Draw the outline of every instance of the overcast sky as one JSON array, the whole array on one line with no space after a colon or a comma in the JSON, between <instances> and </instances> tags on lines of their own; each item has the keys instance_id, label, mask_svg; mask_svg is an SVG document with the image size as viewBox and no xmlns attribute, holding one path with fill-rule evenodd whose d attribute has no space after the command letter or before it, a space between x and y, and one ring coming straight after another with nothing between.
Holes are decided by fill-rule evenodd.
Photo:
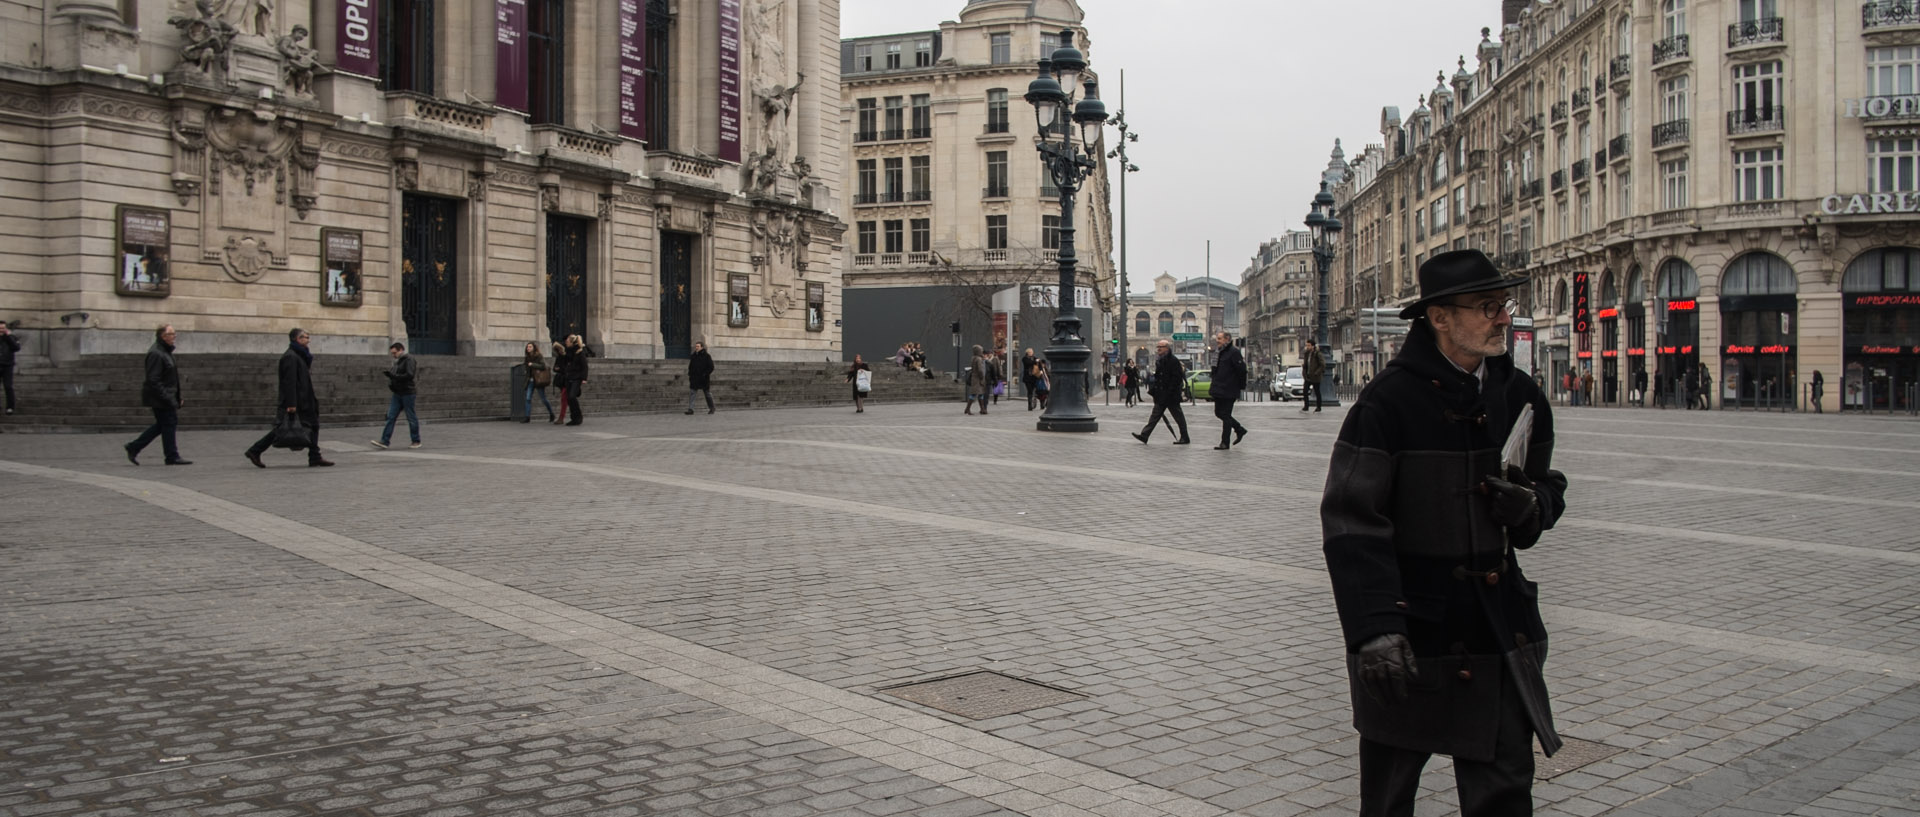
<instances>
[{"instance_id":1,"label":"overcast sky","mask_svg":"<svg viewBox=\"0 0 1920 817\"><path fill-rule=\"evenodd\" d=\"M1120 71L1124 69L1127 122L1141 138L1128 151L1140 171L1127 179L1127 266L1131 291L1144 292L1163 270L1183 279L1205 275L1210 239L1212 275L1235 285L1262 241L1301 226L1336 137L1351 158L1379 138L1380 108L1397 105L1405 117L1434 86L1437 71L1453 76L1460 56L1470 56L1483 26L1499 30L1500 0L1367 0L1355 4L1322 0L1080 0L1092 46L1088 55L1110 112L1118 108ZM852 37L935 29L942 20L957 20L965 0L842 0L842 35Z\"/></svg>"}]
</instances>

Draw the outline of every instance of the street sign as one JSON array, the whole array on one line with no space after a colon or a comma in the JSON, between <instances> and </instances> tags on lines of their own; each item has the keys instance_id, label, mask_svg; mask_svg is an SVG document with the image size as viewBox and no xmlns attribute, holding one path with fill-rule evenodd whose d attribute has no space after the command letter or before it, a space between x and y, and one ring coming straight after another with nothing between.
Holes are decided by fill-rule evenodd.
<instances>
[{"instance_id":1,"label":"street sign","mask_svg":"<svg viewBox=\"0 0 1920 817\"><path fill-rule=\"evenodd\" d=\"M1202 341L1204 336L1200 333L1174 333L1171 340L1178 341Z\"/></svg>"}]
</instances>

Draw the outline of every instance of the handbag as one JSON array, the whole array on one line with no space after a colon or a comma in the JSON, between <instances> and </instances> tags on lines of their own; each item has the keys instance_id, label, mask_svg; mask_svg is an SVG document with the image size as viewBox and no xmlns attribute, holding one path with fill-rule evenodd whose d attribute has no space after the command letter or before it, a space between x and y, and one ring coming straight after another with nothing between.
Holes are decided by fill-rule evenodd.
<instances>
[{"instance_id":1,"label":"handbag","mask_svg":"<svg viewBox=\"0 0 1920 817\"><path fill-rule=\"evenodd\" d=\"M855 386L857 391L864 393L871 392L872 386L872 373L867 370L859 370L856 374Z\"/></svg>"},{"instance_id":2,"label":"handbag","mask_svg":"<svg viewBox=\"0 0 1920 817\"><path fill-rule=\"evenodd\" d=\"M997 396L1002 396L1006 394L1007 385L1005 381L996 381L992 387L991 394Z\"/></svg>"},{"instance_id":3,"label":"handbag","mask_svg":"<svg viewBox=\"0 0 1920 817\"><path fill-rule=\"evenodd\" d=\"M310 440L309 434L304 425L300 422L296 413L286 412L281 417L274 430L271 446L295 451L304 450L309 446Z\"/></svg>"},{"instance_id":4,"label":"handbag","mask_svg":"<svg viewBox=\"0 0 1920 817\"><path fill-rule=\"evenodd\" d=\"M532 371L532 384L538 388L544 388L550 386L552 379L552 372L548 369L544 367Z\"/></svg>"}]
</instances>

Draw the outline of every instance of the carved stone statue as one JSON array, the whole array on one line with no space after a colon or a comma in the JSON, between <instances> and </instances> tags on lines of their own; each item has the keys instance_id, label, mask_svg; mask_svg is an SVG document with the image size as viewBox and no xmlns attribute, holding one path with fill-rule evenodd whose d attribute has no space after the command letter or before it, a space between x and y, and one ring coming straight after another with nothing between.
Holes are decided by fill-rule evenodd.
<instances>
[{"instance_id":1,"label":"carved stone statue","mask_svg":"<svg viewBox=\"0 0 1920 817\"><path fill-rule=\"evenodd\" d=\"M271 37L273 32L274 0L224 0L220 13L222 17L228 20L242 32L264 37Z\"/></svg>"},{"instance_id":2,"label":"carved stone statue","mask_svg":"<svg viewBox=\"0 0 1920 817\"><path fill-rule=\"evenodd\" d=\"M748 40L753 60L753 76L762 80L762 84L774 84L787 75L783 11L786 0L763 0L753 6L753 13L749 21Z\"/></svg>"},{"instance_id":3,"label":"carved stone statue","mask_svg":"<svg viewBox=\"0 0 1920 817\"><path fill-rule=\"evenodd\" d=\"M200 71L210 73L216 65L223 70L228 69L231 42L238 33L234 27L214 11L211 0L195 0L195 10L198 16L174 15L167 22L180 31L184 40L180 50L183 61L194 66Z\"/></svg>"},{"instance_id":4,"label":"carved stone statue","mask_svg":"<svg viewBox=\"0 0 1920 817\"><path fill-rule=\"evenodd\" d=\"M811 180L812 168L810 163L803 155L794 159L790 166L795 176L800 200L804 205L811 206L812 198L811 193L813 185Z\"/></svg>"},{"instance_id":5,"label":"carved stone statue","mask_svg":"<svg viewBox=\"0 0 1920 817\"><path fill-rule=\"evenodd\" d=\"M793 100L798 95L800 82L804 82L805 74L801 72L793 86L772 85L762 86L755 91L762 116L762 146L777 156L786 151L786 139Z\"/></svg>"},{"instance_id":6,"label":"carved stone statue","mask_svg":"<svg viewBox=\"0 0 1920 817\"><path fill-rule=\"evenodd\" d=\"M774 192L781 166L776 149L770 146L764 151L755 155L752 167L752 188L754 192L764 194Z\"/></svg>"},{"instance_id":7,"label":"carved stone statue","mask_svg":"<svg viewBox=\"0 0 1920 817\"><path fill-rule=\"evenodd\" d=\"M274 44L283 61L282 74L284 83L296 94L311 95L313 77L330 71L316 60L317 51L303 43L309 32L305 26L296 24L290 34L279 37Z\"/></svg>"}]
</instances>

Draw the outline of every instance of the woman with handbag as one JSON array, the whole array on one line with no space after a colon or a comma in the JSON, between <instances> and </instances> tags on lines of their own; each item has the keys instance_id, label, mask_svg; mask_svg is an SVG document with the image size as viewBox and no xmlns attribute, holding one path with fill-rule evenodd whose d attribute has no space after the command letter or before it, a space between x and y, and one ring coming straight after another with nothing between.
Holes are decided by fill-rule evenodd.
<instances>
[{"instance_id":1,"label":"woman with handbag","mask_svg":"<svg viewBox=\"0 0 1920 817\"><path fill-rule=\"evenodd\" d=\"M862 355L856 354L854 360L846 372L846 380L852 387L852 394L856 407L856 413L864 413L864 400L871 391L871 369L863 360Z\"/></svg>"},{"instance_id":2,"label":"woman with handbag","mask_svg":"<svg viewBox=\"0 0 1920 817\"><path fill-rule=\"evenodd\" d=\"M537 391L549 415L550 422L555 420L555 413L547 396L547 387L552 383L552 372L535 342L528 342L525 347L525 365L528 377L525 401L526 415L520 422L530 422L532 398Z\"/></svg>"},{"instance_id":3,"label":"woman with handbag","mask_svg":"<svg viewBox=\"0 0 1920 817\"><path fill-rule=\"evenodd\" d=\"M572 408L573 418L564 424L571 426L582 425L584 418L582 395L588 380L589 370L588 358L593 355L580 335L574 334L567 338L566 358L563 370L566 375L566 402Z\"/></svg>"}]
</instances>

